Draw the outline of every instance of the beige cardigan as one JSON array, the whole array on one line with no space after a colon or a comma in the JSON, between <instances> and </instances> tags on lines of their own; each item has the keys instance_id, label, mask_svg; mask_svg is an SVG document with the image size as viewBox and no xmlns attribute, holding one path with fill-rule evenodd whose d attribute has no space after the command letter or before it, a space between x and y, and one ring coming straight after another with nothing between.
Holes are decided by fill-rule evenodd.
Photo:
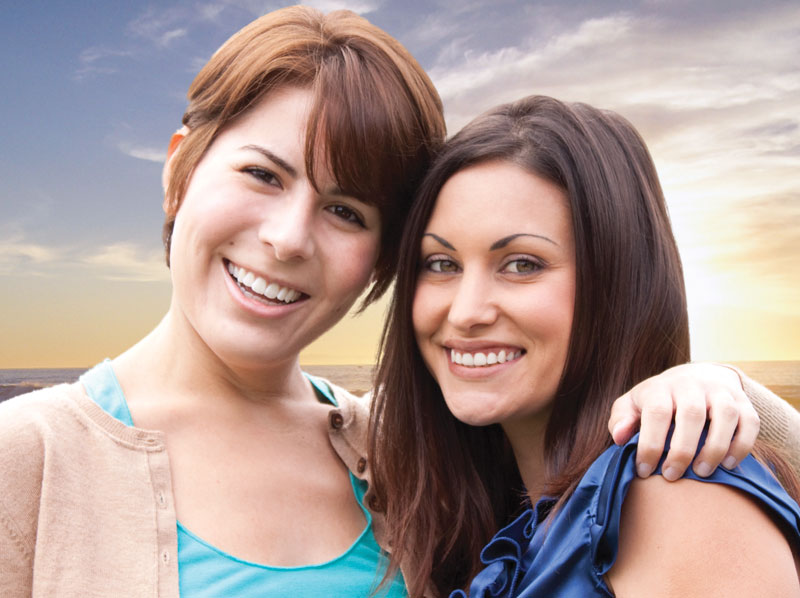
<instances>
[{"instance_id":1,"label":"beige cardigan","mask_svg":"<svg viewBox=\"0 0 800 598\"><path fill-rule=\"evenodd\" d=\"M79 383L52 387L0 403L0 595L4 598L41 597L78 597L175 598L179 596L177 561L177 535L168 456L162 434L124 426L87 397ZM370 469L366 459L368 404L332 384L339 407L332 409L329 417L331 442L345 464L358 477L370 481ZM795 469L800 470L800 414L759 385L743 377L745 389L762 417L762 436L790 460ZM375 539L384 546L384 520L380 513L373 512ZM374 511L374 493L367 490L365 504ZM401 568L406 579L414 578L413 567Z\"/></svg>"}]
</instances>

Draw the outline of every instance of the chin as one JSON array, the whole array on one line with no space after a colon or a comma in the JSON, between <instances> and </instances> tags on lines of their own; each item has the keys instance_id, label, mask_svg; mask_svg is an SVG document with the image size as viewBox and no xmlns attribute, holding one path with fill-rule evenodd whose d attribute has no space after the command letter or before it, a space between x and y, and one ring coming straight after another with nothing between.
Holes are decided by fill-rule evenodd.
<instances>
[{"instance_id":1,"label":"chin","mask_svg":"<svg viewBox=\"0 0 800 598\"><path fill-rule=\"evenodd\" d=\"M448 408L454 417L463 423L471 426L480 427L501 423L501 419L496 412L496 410L491 408L492 403L490 399L486 398L485 400L481 397L464 397L463 395L456 401L449 401L445 398Z\"/></svg>"}]
</instances>

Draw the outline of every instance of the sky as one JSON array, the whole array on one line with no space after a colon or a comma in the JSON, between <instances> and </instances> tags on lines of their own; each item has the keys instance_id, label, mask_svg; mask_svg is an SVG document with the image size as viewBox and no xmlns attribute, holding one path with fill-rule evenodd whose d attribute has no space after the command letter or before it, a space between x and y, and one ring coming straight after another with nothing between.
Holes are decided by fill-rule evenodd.
<instances>
[{"instance_id":1,"label":"sky","mask_svg":"<svg viewBox=\"0 0 800 598\"><path fill-rule=\"evenodd\" d=\"M639 129L651 149L666 195L686 275L694 359L719 361L800 359L800 6L796 1L597 0L585 1L438 0L432 2L375 0L321 0L307 3L325 11L347 7L399 38L428 72L443 98L449 134L489 107L536 93L619 111ZM160 174L169 137L179 127L191 79L219 45L250 20L285 4L258 0L45 2L34 0L6 4L0 24L0 311L0 368L45 367L86 367L106 357L114 357L153 328L167 310L171 289L160 238L163 219ZM385 302L355 318L349 317L303 353L303 363L369 363L374 360Z\"/></svg>"}]
</instances>

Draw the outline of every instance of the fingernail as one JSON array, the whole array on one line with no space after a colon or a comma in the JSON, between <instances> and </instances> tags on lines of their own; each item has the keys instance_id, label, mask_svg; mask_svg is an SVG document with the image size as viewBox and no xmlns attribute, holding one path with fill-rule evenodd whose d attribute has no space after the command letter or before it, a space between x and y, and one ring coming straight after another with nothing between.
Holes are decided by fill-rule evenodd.
<instances>
[{"instance_id":1,"label":"fingernail","mask_svg":"<svg viewBox=\"0 0 800 598\"><path fill-rule=\"evenodd\" d=\"M732 469L736 467L737 462L734 456L730 455L723 460L722 465L727 469Z\"/></svg>"},{"instance_id":2,"label":"fingernail","mask_svg":"<svg viewBox=\"0 0 800 598\"><path fill-rule=\"evenodd\" d=\"M662 476L669 481L673 481L677 480L680 476L677 469L671 466L666 468L662 469Z\"/></svg>"},{"instance_id":3,"label":"fingernail","mask_svg":"<svg viewBox=\"0 0 800 598\"><path fill-rule=\"evenodd\" d=\"M697 475L701 477L708 477L712 472L712 468L708 463L704 462L700 462L694 465L694 470Z\"/></svg>"},{"instance_id":4,"label":"fingernail","mask_svg":"<svg viewBox=\"0 0 800 598\"><path fill-rule=\"evenodd\" d=\"M644 463L637 464L637 473L639 477L645 478L649 476L652 471L652 469L648 464Z\"/></svg>"}]
</instances>

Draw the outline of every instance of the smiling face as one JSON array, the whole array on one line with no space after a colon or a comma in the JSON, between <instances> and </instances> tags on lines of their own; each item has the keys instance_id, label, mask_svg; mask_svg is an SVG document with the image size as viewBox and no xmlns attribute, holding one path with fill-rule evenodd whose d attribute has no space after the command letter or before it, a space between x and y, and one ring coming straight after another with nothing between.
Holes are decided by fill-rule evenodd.
<instances>
[{"instance_id":1,"label":"smiling face","mask_svg":"<svg viewBox=\"0 0 800 598\"><path fill-rule=\"evenodd\" d=\"M380 233L380 216L377 208L341 193L329 173L317 175L318 193L311 184L305 169L305 130L311 98L309 90L291 87L273 91L220 134L195 169L175 221L170 254L173 294L170 312L187 334L232 367L266 367L282 362L294 362L299 351L337 322L347 311L368 283L377 258Z\"/></svg>"},{"instance_id":2,"label":"smiling face","mask_svg":"<svg viewBox=\"0 0 800 598\"><path fill-rule=\"evenodd\" d=\"M467 168L453 175L441 189L421 245L421 268L413 304L413 327L424 361L440 386L449 409L459 419L471 425L508 424L546 414L564 368L571 331L575 290L575 254L568 200L561 189L509 162L492 161Z\"/></svg>"}]
</instances>

